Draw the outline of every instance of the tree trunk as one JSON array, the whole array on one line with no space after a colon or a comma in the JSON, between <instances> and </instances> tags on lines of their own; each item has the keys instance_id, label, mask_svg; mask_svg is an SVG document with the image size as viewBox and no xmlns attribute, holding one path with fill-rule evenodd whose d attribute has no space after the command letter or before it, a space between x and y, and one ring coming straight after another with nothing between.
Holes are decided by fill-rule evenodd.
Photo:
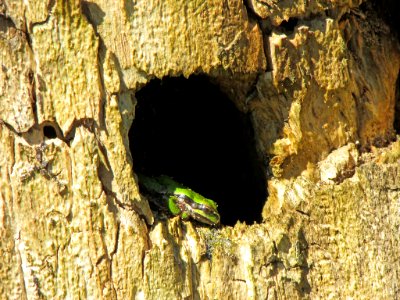
<instances>
[{"instance_id":1,"label":"tree trunk","mask_svg":"<svg viewBox=\"0 0 400 300\"><path fill-rule=\"evenodd\" d=\"M400 129L399 73L398 6L395 1L277 1L271 0L143 1L68 0L38 1L2 0L0 6L0 299L79 298L99 299L321 299L396 299L400 297L400 141L396 134ZM222 224L215 227L171 216L149 205L148 199L140 193L136 173L143 170L158 172L169 169L178 178L206 187L201 193L228 194L227 199L218 200ZM231 108L218 109L223 97L227 97L238 113L240 124L226 126ZM243 141L223 149L225 139L234 126L238 131L231 138L243 137ZM244 150L222 168L218 162L242 146ZM154 133L172 124L177 125L165 133ZM200 104L192 112L186 109L196 101ZM153 127L160 115L164 118L159 127ZM212 164L205 172L201 166L211 160ZM212 161L213 151L223 153ZM200 134L211 124L205 138ZM215 131L216 139L207 140ZM206 182L214 185L208 191Z\"/></svg>"}]
</instances>

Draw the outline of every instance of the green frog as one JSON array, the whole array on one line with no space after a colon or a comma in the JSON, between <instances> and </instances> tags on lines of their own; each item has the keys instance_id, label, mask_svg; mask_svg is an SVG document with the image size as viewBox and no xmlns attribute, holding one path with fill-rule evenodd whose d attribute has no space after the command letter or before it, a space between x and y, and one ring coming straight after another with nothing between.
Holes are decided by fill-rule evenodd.
<instances>
[{"instance_id":1,"label":"green frog","mask_svg":"<svg viewBox=\"0 0 400 300\"><path fill-rule=\"evenodd\" d=\"M163 175L155 177L149 177L138 173L140 187L146 196L158 206L165 207L175 216L179 215L184 220L191 218L202 223L214 226L218 225L220 221L220 216L217 210L217 205L213 200L208 199L179 183L167 176Z\"/></svg>"}]
</instances>

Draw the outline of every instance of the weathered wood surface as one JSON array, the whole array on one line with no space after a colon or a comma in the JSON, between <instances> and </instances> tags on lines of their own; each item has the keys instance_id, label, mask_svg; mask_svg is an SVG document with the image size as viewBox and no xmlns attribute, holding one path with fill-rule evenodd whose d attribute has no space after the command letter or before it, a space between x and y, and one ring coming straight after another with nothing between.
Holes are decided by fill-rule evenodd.
<instances>
[{"instance_id":1,"label":"weathered wood surface","mask_svg":"<svg viewBox=\"0 0 400 300\"><path fill-rule=\"evenodd\" d=\"M176 1L6 1L0 2L0 298L19 299L59 298L182 299L236 299L355 298L395 299L400 293L400 165L400 142L394 140L395 94L400 62L399 44L386 24L367 6L359 10L360 1L315 1L315 5L302 5L303 1L249 1L248 7L238 0ZM207 73L232 99L241 110L251 112L258 150L270 159L271 175L268 181L269 196L262 213L264 220L261 224L240 224L212 229L173 219L156 222L146 200L138 192L128 145L128 131L135 116L135 91L155 77L189 75ZM55 126L57 139L44 139L42 128L47 125ZM291 28L280 26L291 18L297 18L297 23Z\"/></svg>"}]
</instances>

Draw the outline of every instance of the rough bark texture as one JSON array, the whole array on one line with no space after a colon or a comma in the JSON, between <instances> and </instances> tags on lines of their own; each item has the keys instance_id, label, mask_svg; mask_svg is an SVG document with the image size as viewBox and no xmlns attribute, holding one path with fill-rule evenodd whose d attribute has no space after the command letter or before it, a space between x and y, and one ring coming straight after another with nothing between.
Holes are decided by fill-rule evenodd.
<instances>
[{"instance_id":1,"label":"rough bark texture","mask_svg":"<svg viewBox=\"0 0 400 300\"><path fill-rule=\"evenodd\" d=\"M394 130L397 80L400 66L400 47L395 35L367 1L294 1L250 0L245 4L239 0L174 1L88 1L68 0L28 1L2 0L0 6L0 299L79 298L136 299L337 299L352 298L397 299L400 295L400 143ZM154 78L205 73L232 99L240 110L251 113L257 149L269 162L268 197L262 213L263 223L250 225L240 223L213 229L174 218L155 221L147 200L139 194L129 149L128 131L135 116L135 92ZM47 138L43 132L45 126L54 126L57 138Z\"/></svg>"}]
</instances>

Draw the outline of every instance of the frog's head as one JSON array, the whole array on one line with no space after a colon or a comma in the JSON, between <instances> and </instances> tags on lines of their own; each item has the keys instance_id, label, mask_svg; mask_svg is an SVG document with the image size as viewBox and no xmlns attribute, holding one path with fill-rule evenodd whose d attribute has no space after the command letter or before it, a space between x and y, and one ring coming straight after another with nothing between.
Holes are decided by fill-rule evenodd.
<instances>
[{"instance_id":1,"label":"frog's head","mask_svg":"<svg viewBox=\"0 0 400 300\"><path fill-rule=\"evenodd\" d=\"M190 217L194 219L199 222L214 226L219 224L220 220L220 216L217 210L217 206L215 202L209 199L202 197L201 198L196 197L193 199L188 196L184 194L176 195L176 204L179 208L182 214L182 218L186 219Z\"/></svg>"}]
</instances>

